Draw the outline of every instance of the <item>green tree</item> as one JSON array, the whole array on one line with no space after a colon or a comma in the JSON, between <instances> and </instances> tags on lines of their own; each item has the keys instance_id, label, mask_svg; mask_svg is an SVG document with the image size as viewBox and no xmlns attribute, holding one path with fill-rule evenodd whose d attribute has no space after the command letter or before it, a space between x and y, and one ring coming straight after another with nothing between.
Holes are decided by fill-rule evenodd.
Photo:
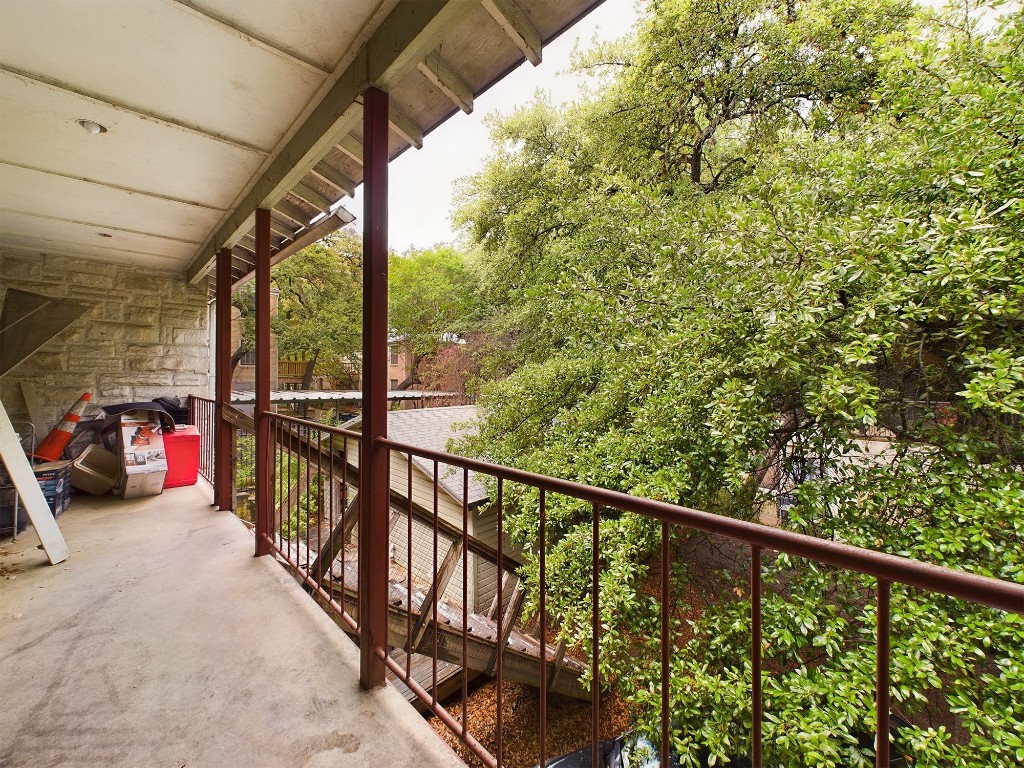
<instances>
[{"instance_id":1,"label":"green tree","mask_svg":"<svg viewBox=\"0 0 1024 768\"><path fill-rule=\"evenodd\" d=\"M453 247L438 246L431 249L410 251L404 254L392 254L389 261L389 325L393 335L404 342L417 359L433 354L445 334L461 334L470 327L474 308L475 277L467 258Z\"/></svg>"},{"instance_id":2,"label":"green tree","mask_svg":"<svg viewBox=\"0 0 1024 768\"><path fill-rule=\"evenodd\" d=\"M612 89L606 111L617 116L616 152L626 164L636 164L650 179L686 179L708 191L716 188L733 165L747 163L766 149L781 128L792 125L830 126L845 113L859 108L878 71L877 50L880 37L903 28L912 11L912 3L902 0L856 0L844 3L791 0L658 0L640 32L638 49L624 75Z\"/></svg>"},{"instance_id":3,"label":"green tree","mask_svg":"<svg viewBox=\"0 0 1024 768\"><path fill-rule=\"evenodd\" d=\"M794 496L787 524L797 530L1019 582L1024 580L1024 241L1020 225L1024 211L1024 63L1019 9L985 33L961 12L921 26L891 45L871 43L869 76L833 74L835 82L861 83L840 93L853 108L838 119L779 118L768 143L764 124L752 119L733 126L732 147L760 146L757 162L707 194L683 162L666 181L639 160L627 169L605 155L609 136L656 136L673 117L651 112L639 126L607 109L634 78L628 67L608 98L564 113L543 104L520 112L498 126L498 159L467 185L463 219L480 245L492 322L510 330L515 350L501 355L511 374L484 387L480 436L467 447L502 463L749 519L771 508L778 490ZM767 763L781 765L870 765L873 727L871 581L779 556L765 561ZM893 589L893 709L913 722L897 744L917 765L1010 766L1023 760L1024 620L910 590ZM688 625L675 618L679 642L672 655L673 745L692 766L703 756L736 757L749 749L749 603L742 578L743 554L720 548L714 560L695 560L701 538L676 531L671 541L676 594L686 596ZM602 521L602 668L637 704L638 728L652 730L660 709L656 603L648 587L660 528L634 515L605 515ZM549 609L571 642L589 648L589 509L556 495L547 499ZM513 496L513 533L537 557L537 498L524 490ZM667 39L638 43L651 68L673 51L673 31L692 28L656 20L647 26ZM662 104L677 95L671 78L648 81L636 98ZM867 452L865 437L882 436L884 451ZM526 577L537 584L535 558ZM656 4L655 16L678 5Z\"/></svg>"},{"instance_id":4,"label":"green tree","mask_svg":"<svg viewBox=\"0 0 1024 768\"><path fill-rule=\"evenodd\" d=\"M271 281L279 292L277 317L272 325L281 349L290 354L303 354L308 361L302 388L309 388L316 365L332 365L341 359L357 359L361 351L362 293L361 240L355 233L340 231L330 235L274 267Z\"/></svg>"},{"instance_id":5,"label":"green tree","mask_svg":"<svg viewBox=\"0 0 1024 768\"><path fill-rule=\"evenodd\" d=\"M240 326L239 344L232 354L231 359L231 367L232 373L244 356L255 348L255 297L254 284L250 282L245 284L239 289L232 292L231 298L233 307L239 310L241 327Z\"/></svg>"}]
</instances>

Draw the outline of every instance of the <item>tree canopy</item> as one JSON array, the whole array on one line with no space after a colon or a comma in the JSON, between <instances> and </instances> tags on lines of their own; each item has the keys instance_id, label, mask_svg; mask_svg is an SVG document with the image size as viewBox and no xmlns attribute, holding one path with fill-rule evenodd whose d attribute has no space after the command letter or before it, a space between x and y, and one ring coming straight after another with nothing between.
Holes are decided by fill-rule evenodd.
<instances>
[{"instance_id":1,"label":"tree canopy","mask_svg":"<svg viewBox=\"0 0 1024 768\"><path fill-rule=\"evenodd\" d=\"M912 19L904 3L727 2L667 1L654 3L635 41L583 61L616 59L615 72L591 102L569 109L534 103L495 125L495 160L466 184L460 219L480 249L488 323L510 340L490 368L503 374L483 387L481 434L464 447L502 463L750 520L785 507L781 523L799 531L1015 581L1024 581L1024 98L1021 11L1009 9L996 21L972 8ZM766 765L872 765L874 646L873 581L783 557L764 562ZM1024 619L911 590L893 588L893 709L913 724L898 735L897 747L917 765L1008 766L1024 761ZM749 751L749 600L742 577L744 555L719 546L711 566L694 554L710 542L677 530L672 535L674 587L689 605L672 619L679 641L671 656L672 740L687 766L739 757ZM657 604L648 587L661 526L628 513L602 518L602 671L631 694L640 729L657 733ZM570 643L589 648L590 509L556 496L548 499L548 608ZM528 578L536 586L538 499L520 490L510 528L532 556Z\"/></svg>"},{"instance_id":2,"label":"tree canopy","mask_svg":"<svg viewBox=\"0 0 1024 768\"><path fill-rule=\"evenodd\" d=\"M389 263L389 326L394 336L404 341L417 357L433 354L444 336L462 333L472 325L475 302L475 276L466 258L460 251L448 246L437 246L431 249L413 250L404 254L392 254Z\"/></svg>"},{"instance_id":3,"label":"tree canopy","mask_svg":"<svg viewBox=\"0 0 1024 768\"><path fill-rule=\"evenodd\" d=\"M278 313L272 325L281 349L290 354L301 354L308 360L307 382L318 361L330 365L341 359L357 360L361 353L362 337L362 250L360 238L354 233L342 230L328 236L274 267L272 274L273 285L278 291Z\"/></svg>"}]
</instances>

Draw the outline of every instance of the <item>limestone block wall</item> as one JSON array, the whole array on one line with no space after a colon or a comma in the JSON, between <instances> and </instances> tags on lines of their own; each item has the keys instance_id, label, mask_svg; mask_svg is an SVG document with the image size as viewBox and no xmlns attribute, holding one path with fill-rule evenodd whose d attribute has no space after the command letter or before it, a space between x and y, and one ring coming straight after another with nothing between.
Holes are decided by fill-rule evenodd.
<instances>
[{"instance_id":1,"label":"limestone block wall","mask_svg":"<svg viewBox=\"0 0 1024 768\"><path fill-rule=\"evenodd\" d=\"M0 378L0 399L13 420L28 420L28 411L20 383L32 384L48 428L86 391L92 391L92 405L87 415L96 415L101 405L135 401L147 401L159 396L209 395L211 334L205 286L192 287L179 275L162 274L120 265L61 256L0 249L0 303L10 288L92 304L92 308L69 327Z\"/></svg>"}]
</instances>

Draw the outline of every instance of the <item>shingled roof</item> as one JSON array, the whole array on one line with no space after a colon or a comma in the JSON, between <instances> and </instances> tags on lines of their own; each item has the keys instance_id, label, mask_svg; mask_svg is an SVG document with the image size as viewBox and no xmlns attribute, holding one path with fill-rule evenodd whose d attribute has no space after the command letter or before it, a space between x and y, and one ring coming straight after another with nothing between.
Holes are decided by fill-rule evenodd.
<instances>
[{"instance_id":1,"label":"shingled roof","mask_svg":"<svg viewBox=\"0 0 1024 768\"><path fill-rule=\"evenodd\" d=\"M388 412L388 437L393 440L429 450L446 451L449 439L476 434L477 430L475 422L477 411L474 405L392 411ZM438 466L438 481L441 488L459 503L463 503L463 481L461 469L441 462ZM475 506L489 498L482 478L476 473L469 472L468 505ZM433 461L414 457L412 462L432 480L434 469ZM348 429L361 430L361 416L350 421L344 426Z\"/></svg>"}]
</instances>

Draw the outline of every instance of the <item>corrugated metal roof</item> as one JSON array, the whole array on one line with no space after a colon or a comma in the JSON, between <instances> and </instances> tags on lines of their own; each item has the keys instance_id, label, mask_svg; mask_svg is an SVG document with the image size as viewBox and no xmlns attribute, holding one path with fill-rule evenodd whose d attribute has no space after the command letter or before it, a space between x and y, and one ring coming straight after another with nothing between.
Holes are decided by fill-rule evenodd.
<instances>
[{"instance_id":1,"label":"corrugated metal roof","mask_svg":"<svg viewBox=\"0 0 1024 768\"><path fill-rule=\"evenodd\" d=\"M360 390L328 391L276 390L271 392L271 403L294 402L343 402L356 403L361 401L363 395ZM429 400L434 398L451 397L457 393L420 390L390 390L387 396L389 400ZM231 399L232 403L241 404L255 404L255 391L237 390L232 392Z\"/></svg>"}]
</instances>

